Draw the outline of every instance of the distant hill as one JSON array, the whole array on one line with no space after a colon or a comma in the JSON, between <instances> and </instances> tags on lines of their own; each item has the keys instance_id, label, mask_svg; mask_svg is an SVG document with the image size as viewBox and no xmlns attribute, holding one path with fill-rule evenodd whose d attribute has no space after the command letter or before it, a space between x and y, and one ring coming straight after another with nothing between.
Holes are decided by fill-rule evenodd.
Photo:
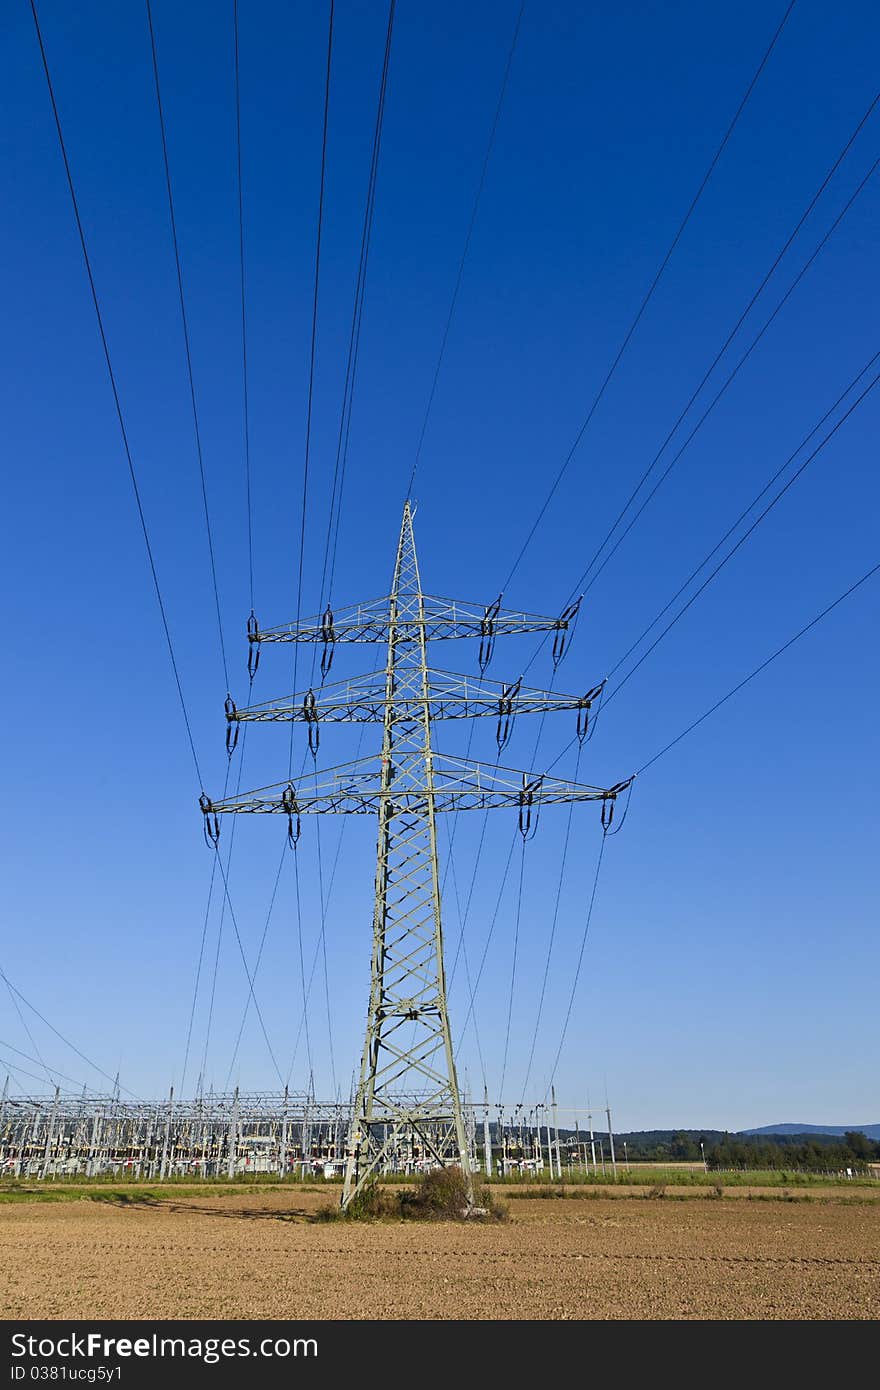
<instances>
[{"instance_id":1,"label":"distant hill","mask_svg":"<svg viewBox=\"0 0 880 1390\"><path fill-rule=\"evenodd\" d=\"M781 1123L740 1131L741 1134L750 1136L803 1135L817 1134L842 1137L846 1132L860 1132L871 1139L880 1141L880 1124L831 1126L791 1123Z\"/></svg>"}]
</instances>

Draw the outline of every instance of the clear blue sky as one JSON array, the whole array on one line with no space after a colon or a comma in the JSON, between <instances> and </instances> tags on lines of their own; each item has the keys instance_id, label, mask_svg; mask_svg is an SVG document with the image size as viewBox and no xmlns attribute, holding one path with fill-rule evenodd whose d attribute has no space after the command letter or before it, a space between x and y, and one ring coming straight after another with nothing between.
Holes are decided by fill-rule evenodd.
<instances>
[{"instance_id":1,"label":"clear blue sky","mask_svg":"<svg viewBox=\"0 0 880 1390\"><path fill-rule=\"evenodd\" d=\"M142 1096L179 1080L212 857L203 844L195 783L108 387L28 4L3 9L2 227L4 500L2 597L6 658L1 963L12 981L80 1049ZM876 579L639 779L624 832L609 843L556 1092L568 1108L612 1102L619 1127L877 1121ZM417 478L417 535L426 589L489 602L498 590L781 15L783 6L632 3L613 6L528 3ZM880 17L876 5L799 1L505 600L555 614L875 93ZM43 30L195 737L209 793L222 792L224 698L143 7L41 0ZM395 30L334 602L374 597L387 590L403 502L517 6L402 2ZM724 398L591 591L557 688L579 692L600 678L879 346L876 176L853 205ZM295 616L326 9L243 1L240 20L257 615L266 626ZM611 705L581 764L581 779L603 785L629 774L876 561L878 387ZM231 5L155 2L154 11L232 692L245 701L247 582ZM385 16L383 6L339 0L333 72L303 610L316 607ZM360 1051L368 988L375 827L361 819L347 826L326 920L336 1085L346 1092ZM546 952L566 810L546 811L529 846L505 1099L519 1101ZM540 1098L559 1039L599 843L598 814L578 807L529 1099ZM256 991L284 1074L302 1016L293 868L287 856ZM878 155L880 113L874 112L719 369L736 361ZM229 880L238 923L253 958L285 837L282 820L241 821ZM477 1002L489 1092L500 1085L511 970L514 876L510 879ZM206 1079L224 1086L247 989L226 919ZM472 962L479 958L513 830L512 813L492 817L466 937ZM251 730L242 786L257 787L287 775L287 731ZM315 821L300 842L302 929L308 970L319 931ZM316 1090L333 1092L320 961L308 1010ZM252 1090L279 1085L252 1017L231 1079ZM201 1067L218 918L214 899L186 1087ZM103 1082L24 1010L49 1065L100 1088ZM289 652L266 649L254 695L270 699L290 686ZM464 897L481 821L460 819L453 858ZM4 988L0 1056L33 1049ZM572 735L568 715L548 717L534 767L549 763ZM497 649L491 674L514 678L532 651L517 638ZM503 762L530 767L537 728L521 718ZM481 1093L482 1067L471 1029L460 1046L461 1073ZM322 765L353 756L354 736L326 729ZM476 651L445 643L434 664L474 671ZM373 651L340 652L334 675L369 669ZM336 851L340 821L321 823L325 881ZM468 1005L461 968L451 992L456 1037ZM472 752L492 760L494 727L484 720ZM290 1083L302 1088L309 1072L302 1036ZM446 927L454 951L459 921L448 881ZM550 681L544 652L528 679Z\"/></svg>"}]
</instances>

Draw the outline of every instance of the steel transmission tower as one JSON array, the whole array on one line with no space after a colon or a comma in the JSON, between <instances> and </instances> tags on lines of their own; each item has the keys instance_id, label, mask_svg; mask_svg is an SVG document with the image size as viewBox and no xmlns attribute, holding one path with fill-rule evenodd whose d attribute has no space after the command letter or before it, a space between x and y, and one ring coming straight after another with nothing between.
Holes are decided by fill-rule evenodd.
<instances>
[{"instance_id":1,"label":"steel transmission tower","mask_svg":"<svg viewBox=\"0 0 880 1390\"><path fill-rule=\"evenodd\" d=\"M533 808L552 802L601 801L603 821L611 820L615 799L629 782L602 789L434 753L430 731L433 720L495 716L499 752L507 742L516 713L566 709L577 711L578 737L586 736L589 711L601 686L582 696L565 696L484 679L497 635L552 631L554 663L561 658L577 604L555 620L501 609L500 599L487 607L437 598L422 592L412 524L413 508L405 503L390 596L333 613L328 607L320 619L261 631L253 617L249 623L250 669L255 672L263 643L319 643L322 647L322 687L282 699L239 709L227 699L227 746L233 750L240 722L305 722L312 752L317 753L321 723L383 722L382 753L289 782L215 802L201 798L207 836L216 844L222 813L286 814L292 844L299 838L301 815L319 813L367 813L379 817L370 996L364 1047L342 1198L344 1206L394 1154L402 1136L419 1137L424 1151L438 1161L459 1163L470 1185L470 1155L456 1073L446 991L435 814L474 808L516 807L523 835L529 835ZM337 643L388 643L385 671L357 679L326 683ZM479 640L479 678L435 670L428 665L428 640L469 637Z\"/></svg>"}]
</instances>

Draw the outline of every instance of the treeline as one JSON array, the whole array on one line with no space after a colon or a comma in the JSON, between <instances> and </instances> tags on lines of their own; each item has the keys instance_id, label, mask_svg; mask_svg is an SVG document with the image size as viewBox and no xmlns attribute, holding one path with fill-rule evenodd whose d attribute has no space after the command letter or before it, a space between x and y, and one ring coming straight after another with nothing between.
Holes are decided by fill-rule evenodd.
<instances>
[{"instance_id":1,"label":"treeline","mask_svg":"<svg viewBox=\"0 0 880 1390\"><path fill-rule=\"evenodd\" d=\"M706 1162L709 1169L795 1169L809 1171L839 1171L868 1172L868 1164L880 1162L880 1143L869 1139L860 1132L848 1132L843 1136L729 1136L706 1149Z\"/></svg>"},{"instance_id":2,"label":"treeline","mask_svg":"<svg viewBox=\"0 0 880 1390\"><path fill-rule=\"evenodd\" d=\"M614 1135L618 1158L625 1152L629 1160L658 1162L669 1161L698 1161L705 1157L708 1168L779 1169L795 1168L811 1171L846 1170L864 1172L869 1164L880 1162L880 1142L872 1140L859 1131L848 1131L843 1137L823 1134L747 1135L719 1131L667 1130Z\"/></svg>"}]
</instances>

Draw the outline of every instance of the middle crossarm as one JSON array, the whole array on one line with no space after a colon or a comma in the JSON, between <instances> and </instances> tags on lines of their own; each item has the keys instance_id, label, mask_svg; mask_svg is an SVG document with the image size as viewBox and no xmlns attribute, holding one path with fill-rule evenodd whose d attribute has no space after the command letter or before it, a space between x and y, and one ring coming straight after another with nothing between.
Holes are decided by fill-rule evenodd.
<instances>
[{"instance_id":1,"label":"middle crossarm","mask_svg":"<svg viewBox=\"0 0 880 1390\"><path fill-rule=\"evenodd\" d=\"M588 711L601 692L604 682L581 695L567 695L524 686L520 680L508 684L477 677L432 669L428 671L429 683L428 702L430 719L455 719L485 716L507 717L522 713L571 710ZM299 694L240 708L231 701L226 702L228 722L261 722L352 723L381 722L387 700L385 673L373 674L332 683ZM404 689L396 693L394 700L395 714L416 713L426 704L422 693Z\"/></svg>"},{"instance_id":2,"label":"middle crossarm","mask_svg":"<svg viewBox=\"0 0 880 1390\"><path fill-rule=\"evenodd\" d=\"M602 788L551 777L530 774L462 758L437 755L434 761L434 804L436 812L581 802L612 802L629 785L629 781ZM204 796L201 805L206 817L230 813L305 815L315 813L376 814L389 795L383 789L380 758L367 758L303 777L295 783L281 783L214 802ZM422 807L428 794L417 759L410 768L406 763L397 769L396 790L393 797L395 814Z\"/></svg>"}]
</instances>

